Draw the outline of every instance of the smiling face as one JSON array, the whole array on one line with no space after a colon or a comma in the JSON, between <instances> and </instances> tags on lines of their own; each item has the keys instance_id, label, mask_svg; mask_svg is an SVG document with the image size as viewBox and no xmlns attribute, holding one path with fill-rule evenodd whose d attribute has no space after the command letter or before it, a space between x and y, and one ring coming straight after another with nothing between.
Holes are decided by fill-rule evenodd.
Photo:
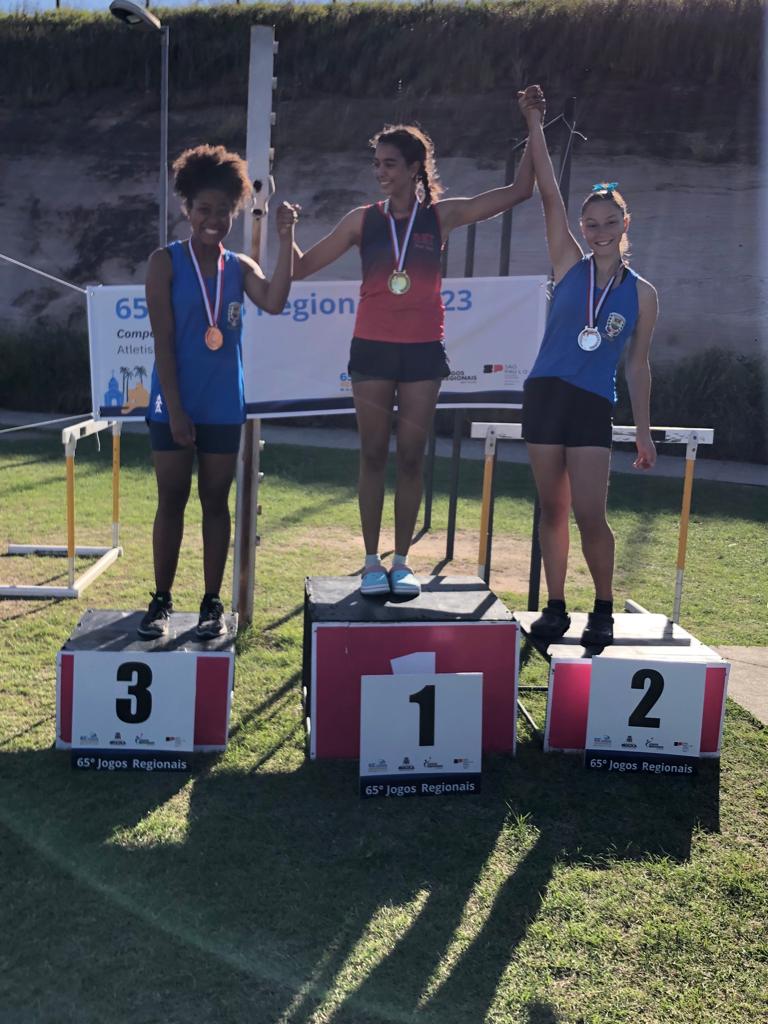
<instances>
[{"instance_id":1,"label":"smiling face","mask_svg":"<svg viewBox=\"0 0 768 1024\"><path fill-rule=\"evenodd\" d=\"M415 188L415 181L419 168L418 162L408 164L397 146L385 143L378 143L375 149L373 160L373 168L375 176L382 192L387 196L402 195L409 192Z\"/></svg>"},{"instance_id":2,"label":"smiling face","mask_svg":"<svg viewBox=\"0 0 768 1024\"><path fill-rule=\"evenodd\" d=\"M234 215L234 205L230 197L224 191L212 188L199 190L185 210L192 230L192 238L201 245L216 247L223 241L231 229Z\"/></svg>"},{"instance_id":3,"label":"smiling face","mask_svg":"<svg viewBox=\"0 0 768 1024\"><path fill-rule=\"evenodd\" d=\"M629 218L612 198L600 197L589 201L583 209L580 223L583 236L588 245L596 255L611 255L619 259L621 242L629 224Z\"/></svg>"}]
</instances>

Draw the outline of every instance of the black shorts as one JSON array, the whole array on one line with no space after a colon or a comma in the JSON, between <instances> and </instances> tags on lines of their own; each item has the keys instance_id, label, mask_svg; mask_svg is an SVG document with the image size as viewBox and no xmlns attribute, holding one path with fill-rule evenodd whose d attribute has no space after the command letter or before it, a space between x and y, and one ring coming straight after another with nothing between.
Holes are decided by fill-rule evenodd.
<instances>
[{"instance_id":1,"label":"black shorts","mask_svg":"<svg viewBox=\"0 0 768 1024\"><path fill-rule=\"evenodd\" d=\"M534 444L562 445L568 447L580 447L591 446L612 448L612 419L613 405L608 399L555 377L542 377L525 380L522 420L522 434L526 442Z\"/></svg>"},{"instance_id":2,"label":"black shorts","mask_svg":"<svg viewBox=\"0 0 768 1024\"><path fill-rule=\"evenodd\" d=\"M239 452L241 429L241 424L195 424L195 447L199 452L215 454L230 454ZM158 421L147 420L152 451L176 451L183 450L183 446L178 445L173 439L169 423Z\"/></svg>"},{"instance_id":3,"label":"black shorts","mask_svg":"<svg viewBox=\"0 0 768 1024\"><path fill-rule=\"evenodd\" d=\"M444 346L441 341L419 342L384 342L353 337L351 347L348 371L353 383L379 379L403 382L444 379L450 372Z\"/></svg>"}]
</instances>

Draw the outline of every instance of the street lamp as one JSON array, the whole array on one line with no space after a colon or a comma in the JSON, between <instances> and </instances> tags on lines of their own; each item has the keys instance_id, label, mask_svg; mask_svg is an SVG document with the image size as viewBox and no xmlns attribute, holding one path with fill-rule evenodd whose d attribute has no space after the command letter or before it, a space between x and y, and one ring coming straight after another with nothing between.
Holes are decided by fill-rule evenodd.
<instances>
[{"instance_id":1,"label":"street lamp","mask_svg":"<svg viewBox=\"0 0 768 1024\"><path fill-rule=\"evenodd\" d=\"M148 9L131 0L112 0L109 7L110 13L131 27L137 25L161 33L161 112L159 214L159 245L164 248L167 243L168 191L168 103L169 29Z\"/></svg>"}]
</instances>

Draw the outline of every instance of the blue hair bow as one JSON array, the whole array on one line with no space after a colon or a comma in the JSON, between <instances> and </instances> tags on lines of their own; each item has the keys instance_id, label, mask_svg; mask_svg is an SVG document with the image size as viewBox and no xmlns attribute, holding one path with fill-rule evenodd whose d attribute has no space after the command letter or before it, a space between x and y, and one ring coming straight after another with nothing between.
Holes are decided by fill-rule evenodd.
<instances>
[{"instance_id":1,"label":"blue hair bow","mask_svg":"<svg viewBox=\"0 0 768 1024\"><path fill-rule=\"evenodd\" d=\"M609 183L598 183L592 186L592 192L595 193L605 191L613 191L617 189L619 184L618 182L613 182Z\"/></svg>"}]
</instances>

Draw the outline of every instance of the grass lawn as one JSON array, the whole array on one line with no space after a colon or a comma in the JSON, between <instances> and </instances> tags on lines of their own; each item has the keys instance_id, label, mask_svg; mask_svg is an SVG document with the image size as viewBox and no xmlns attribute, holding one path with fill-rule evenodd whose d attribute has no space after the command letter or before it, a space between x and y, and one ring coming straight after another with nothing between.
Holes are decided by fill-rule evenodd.
<instances>
[{"instance_id":1,"label":"grass lawn","mask_svg":"<svg viewBox=\"0 0 768 1024\"><path fill-rule=\"evenodd\" d=\"M384 1024L413 1021L441 1024L759 1024L768 1018L768 738L760 724L729 702L721 763L705 762L696 779L628 779L585 772L578 757L544 754L522 721L518 757L486 760L482 796L396 802L358 800L354 762L310 762L305 758L300 676L303 576L352 573L359 565L354 452L266 447L255 623L239 639L230 746L222 758L200 758L192 777L72 773L65 754L53 750L55 654L86 607L130 609L145 606L152 583L150 541L155 492L143 438L124 438L122 540L126 554L77 601L0 601L0 1021L4 1024L189 1024ZM707 644L766 644L766 532L763 491L697 482L681 623ZM611 520L617 535L617 598L632 597L655 612L671 610L681 481L618 476L610 488ZM64 543L64 483L61 444L47 439L0 445L0 551L8 540ZM109 444L99 455L89 440L78 449L78 540L108 543L110 510ZM526 468L499 465L495 535L528 550L532 493ZM191 504L174 603L191 611L202 596L199 509ZM0 557L0 581L42 582L64 576L64 561ZM476 528L479 519L480 463L463 465L459 525ZM438 462L433 524L441 528L446 519L449 466ZM570 604L584 609L591 598L583 567L575 556ZM534 655L522 669L525 683L545 683L546 664ZM500 592L512 608L524 605L522 585ZM525 703L541 721L544 700L535 694Z\"/></svg>"}]
</instances>

